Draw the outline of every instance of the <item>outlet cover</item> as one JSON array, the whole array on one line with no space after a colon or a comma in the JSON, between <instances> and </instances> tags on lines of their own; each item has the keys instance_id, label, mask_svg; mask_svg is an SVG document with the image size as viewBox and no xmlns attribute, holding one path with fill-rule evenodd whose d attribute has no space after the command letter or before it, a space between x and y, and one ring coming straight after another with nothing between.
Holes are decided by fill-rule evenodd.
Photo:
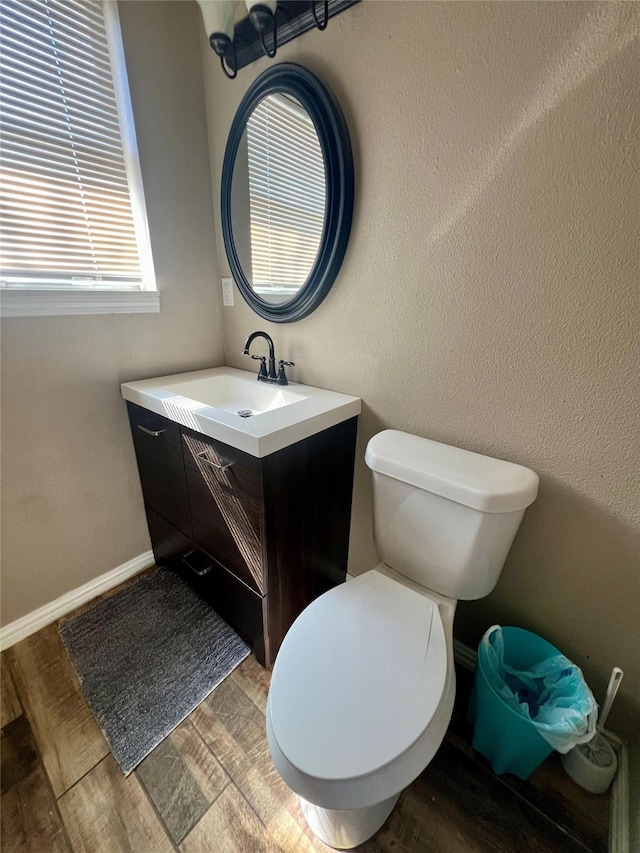
<instances>
[{"instance_id":1,"label":"outlet cover","mask_svg":"<svg viewBox=\"0 0 640 853\"><path fill-rule=\"evenodd\" d=\"M233 278L221 278L222 293L223 299L223 306L234 306L233 282Z\"/></svg>"}]
</instances>

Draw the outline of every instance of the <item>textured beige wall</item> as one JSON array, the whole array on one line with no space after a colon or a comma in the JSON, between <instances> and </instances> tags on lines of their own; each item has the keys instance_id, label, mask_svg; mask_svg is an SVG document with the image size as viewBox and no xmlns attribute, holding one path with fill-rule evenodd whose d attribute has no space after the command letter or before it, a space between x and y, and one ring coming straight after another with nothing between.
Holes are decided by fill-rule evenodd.
<instances>
[{"instance_id":1,"label":"textured beige wall","mask_svg":"<svg viewBox=\"0 0 640 853\"><path fill-rule=\"evenodd\" d=\"M198 41L200 24L196 4L177 2L148 3L127 1L120 12L161 303L160 315L115 315L6 319L2 325L3 444L3 522L3 625L134 557L150 548L132 445L119 382L222 363L219 288L214 286L216 265L201 67Z\"/></svg>"},{"instance_id":2,"label":"textured beige wall","mask_svg":"<svg viewBox=\"0 0 640 853\"><path fill-rule=\"evenodd\" d=\"M482 602L459 605L457 635L471 643L492 623L519 624L544 635L582 666L599 697L613 664L627 671L611 724L629 733L640 699L640 567L638 452L639 166L640 5L626 4L364 2L331 21L326 33L312 32L279 50L278 59L306 64L332 88L343 108L353 138L357 184L353 230L345 262L331 294L313 316L292 325L270 325L251 312L236 291L236 307L223 309L226 363L253 370L240 353L246 334L265 327L275 338L278 356L295 361L294 379L360 396L364 407L359 433L360 461L368 438L381 428L398 428L530 466L541 475L540 497L528 512L495 593ZM208 47L203 52L216 201L225 141L237 104L250 82L270 63L264 59L241 71L236 81L224 80ZM357 574L376 563L371 534L369 473L358 461L349 566ZM219 258L224 258L218 226Z\"/></svg>"}]
</instances>

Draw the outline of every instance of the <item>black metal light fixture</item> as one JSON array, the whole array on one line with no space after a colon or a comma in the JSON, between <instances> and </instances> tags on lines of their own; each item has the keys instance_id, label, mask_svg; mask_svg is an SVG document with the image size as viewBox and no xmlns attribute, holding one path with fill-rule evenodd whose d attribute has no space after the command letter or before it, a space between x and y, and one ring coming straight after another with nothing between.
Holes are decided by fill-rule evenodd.
<instances>
[{"instance_id":1,"label":"black metal light fixture","mask_svg":"<svg viewBox=\"0 0 640 853\"><path fill-rule=\"evenodd\" d=\"M274 58L279 47L311 29L326 30L329 18L356 4L359 0L272 0L197 0L201 9L210 45L220 60L223 71L230 80L237 76L237 71L264 55ZM247 10L247 16L235 23L236 10L239 5Z\"/></svg>"},{"instance_id":2,"label":"black metal light fixture","mask_svg":"<svg viewBox=\"0 0 640 853\"><path fill-rule=\"evenodd\" d=\"M222 70L229 79L234 79L237 75L237 66L234 36L235 24L235 11L237 4L237 0L198 0L202 13L206 31L209 37L209 41L212 49L220 59Z\"/></svg>"}]
</instances>

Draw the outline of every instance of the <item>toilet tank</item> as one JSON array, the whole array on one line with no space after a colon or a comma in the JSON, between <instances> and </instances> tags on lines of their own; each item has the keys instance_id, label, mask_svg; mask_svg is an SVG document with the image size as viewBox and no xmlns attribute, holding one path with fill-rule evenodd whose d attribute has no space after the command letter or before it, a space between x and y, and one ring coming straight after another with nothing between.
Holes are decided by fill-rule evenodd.
<instances>
[{"instance_id":1,"label":"toilet tank","mask_svg":"<svg viewBox=\"0 0 640 853\"><path fill-rule=\"evenodd\" d=\"M386 430L374 436L368 443L365 459L373 474L373 506L374 538L381 560L400 574L433 591L455 599L474 600L488 595L495 586L525 510L536 499L539 480L537 474L525 467L398 431Z\"/></svg>"}]
</instances>

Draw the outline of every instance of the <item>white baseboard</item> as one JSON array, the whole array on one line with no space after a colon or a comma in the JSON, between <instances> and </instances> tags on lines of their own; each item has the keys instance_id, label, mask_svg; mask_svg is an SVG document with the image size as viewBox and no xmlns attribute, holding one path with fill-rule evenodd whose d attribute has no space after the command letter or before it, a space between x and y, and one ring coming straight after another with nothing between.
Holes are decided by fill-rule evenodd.
<instances>
[{"instance_id":1,"label":"white baseboard","mask_svg":"<svg viewBox=\"0 0 640 853\"><path fill-rule=\"evenodd\" d=\"M115 587L129 578L154 565L153 552L150 550L101 575L80 587L70 591L53 601L0 628L0 652L48 625L85 603Z\"/></svg>"}]
</instances>

